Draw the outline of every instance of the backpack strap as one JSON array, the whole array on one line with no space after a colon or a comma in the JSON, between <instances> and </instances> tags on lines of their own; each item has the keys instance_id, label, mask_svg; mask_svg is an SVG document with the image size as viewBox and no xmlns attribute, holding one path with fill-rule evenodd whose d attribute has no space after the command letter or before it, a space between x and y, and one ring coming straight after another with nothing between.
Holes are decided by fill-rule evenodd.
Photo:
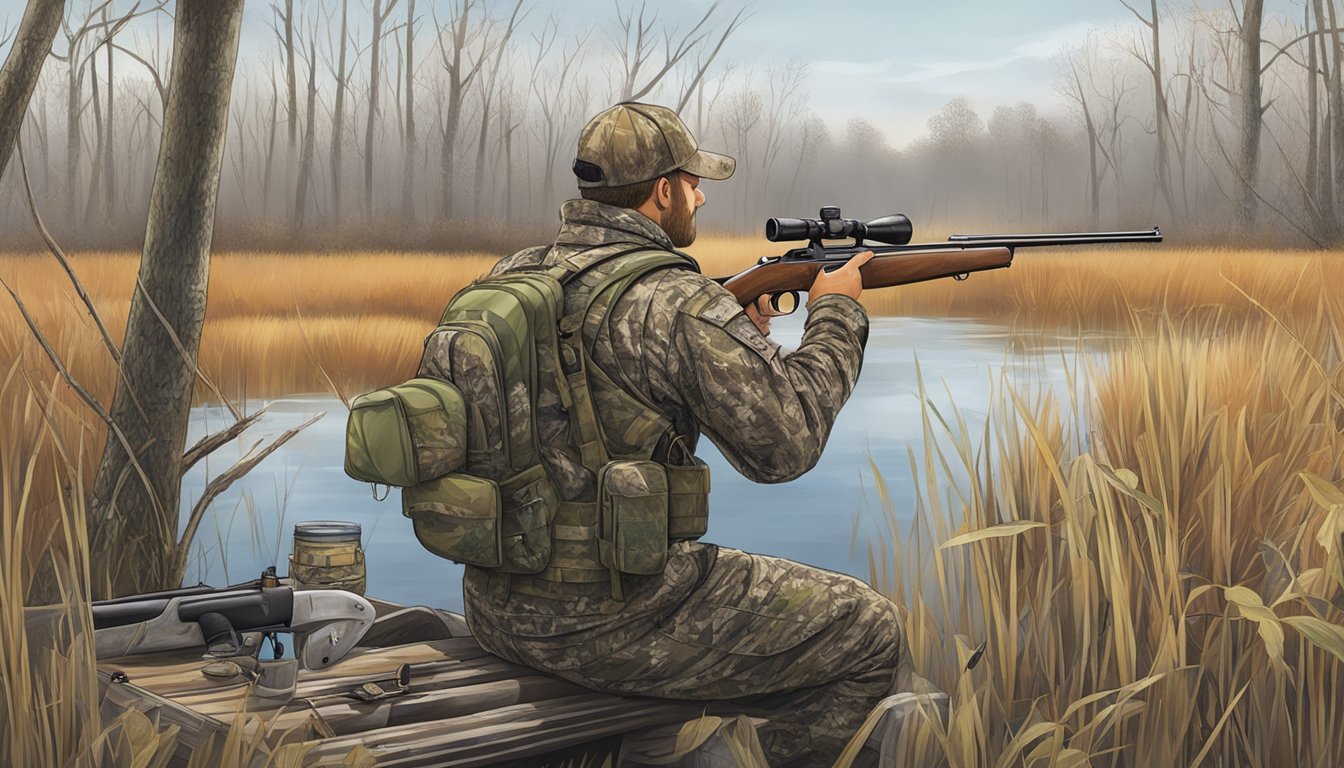
<instances>
[{"instance_id":1,"label":"backpack strap","mask_svg":"<svg viewBox=\"0 0 1344 768\"><path fill-rule=\"evenodd\" d=\"M552 274L568 289L559 326L560 361L574 404L570 411L570 421L577 439L579 458L588 470L595 473L610 460L610 453L593 400L592 374L602 371L589 371L589 355L583 343L583 328L587 322L600 320L634 282L654 270L681 267L694 270L695 265L683 256L637 243L628 243L634 246L612 252L603 246L556 260ZM590 285L583 284L582 279L592 268L623 257L622 264Z\"/></svg>"}]
</instances>

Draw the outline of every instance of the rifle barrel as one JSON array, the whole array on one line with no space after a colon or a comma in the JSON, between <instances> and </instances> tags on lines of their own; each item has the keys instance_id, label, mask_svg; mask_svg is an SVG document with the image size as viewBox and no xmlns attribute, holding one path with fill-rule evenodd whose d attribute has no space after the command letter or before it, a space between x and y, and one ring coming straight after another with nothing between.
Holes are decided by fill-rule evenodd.
<instances>
[{"instance_id":1,"label":"rifle barrel","mask_svg":"<svg viewBox=\"0 0 1344 768\"><path fill-rule=\"evenodd\" d=\"M1074 245L1120 243L1162 242L1162 236L1159 228L1155 227L1151 230L1106 232L1015 234L1002 235L988 234L966 235L953 235L948 238L948 243L971 244L978 246L998 245L1011 247L1017 245Z\"/></svg>"}]
</instances>

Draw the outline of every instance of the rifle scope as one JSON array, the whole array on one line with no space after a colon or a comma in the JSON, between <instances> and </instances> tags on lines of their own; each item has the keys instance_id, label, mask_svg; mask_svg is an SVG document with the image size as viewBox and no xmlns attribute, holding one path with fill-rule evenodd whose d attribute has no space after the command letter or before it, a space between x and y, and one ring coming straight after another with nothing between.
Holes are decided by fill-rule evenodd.
<instances>
[{"instance_id":1,"label":"rifle scope","mask_svg":"<svg viewBox=\"0 0 1344 768\"><path fill-rule=\"evenodd\" d=\"M891 245L907 245L911 239L913 230L910 220L904 214L893 214L865 222L840 217L840 207L828 206L820 209L820 219L771 218L766 221L766 238L773 242L804 240L816 242L825 239L854 238L857 244L870 240Z\"/></svg>"}]
</instances>

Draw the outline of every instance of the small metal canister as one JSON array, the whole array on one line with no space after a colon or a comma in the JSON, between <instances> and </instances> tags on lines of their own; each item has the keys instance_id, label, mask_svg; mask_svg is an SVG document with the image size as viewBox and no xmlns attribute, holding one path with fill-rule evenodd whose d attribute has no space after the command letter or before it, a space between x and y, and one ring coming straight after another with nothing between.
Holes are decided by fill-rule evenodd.
<instances>
[{"instance_id":1,"label":"small metal canister","mask_svg":"<svg viewBox=\"0 0 1344 768\"><path fill-rule=\"evenodd\" d=\"M295 524L292 554L290 558L288 575L297 588L341 589L363 595L366 587L366 570L364 554L361 545L361 527L358 523L331 521L308 521Z\"/></svg>"}]
</instances>

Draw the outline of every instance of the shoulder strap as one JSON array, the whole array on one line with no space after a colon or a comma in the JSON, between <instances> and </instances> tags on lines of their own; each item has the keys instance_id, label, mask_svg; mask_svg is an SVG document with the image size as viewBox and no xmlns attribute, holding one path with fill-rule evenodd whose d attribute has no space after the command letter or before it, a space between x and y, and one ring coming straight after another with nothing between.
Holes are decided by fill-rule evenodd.
<instances>
[{"instance_id":1,"label":"shoulder strap","mask_svg":"<svg viewBox=\"0 0 1344 768\"><path fill-rule=\"evenodd\" d=\"M558 279L581 292L570 304L570 296L566 296L566 310L560 322L559 333L563 371L570 388L574 405L570 413L583 465L595 473L610 460L610 451L593 403L588 368L588 354L583 341L583 327L597 301L604 298L604 306L610 307L634 281L654 270L682 265L691 268L684 257L665 251L640 247L616 252L599 258L587 259L582 267L573 271L574 261L569 259L569 267L557 264L555 268L565 269L568 274ZM615 270L589 286L572 286L574 278L596 265L621 256L630 257Z\"/></svg>"}]
</instances>

